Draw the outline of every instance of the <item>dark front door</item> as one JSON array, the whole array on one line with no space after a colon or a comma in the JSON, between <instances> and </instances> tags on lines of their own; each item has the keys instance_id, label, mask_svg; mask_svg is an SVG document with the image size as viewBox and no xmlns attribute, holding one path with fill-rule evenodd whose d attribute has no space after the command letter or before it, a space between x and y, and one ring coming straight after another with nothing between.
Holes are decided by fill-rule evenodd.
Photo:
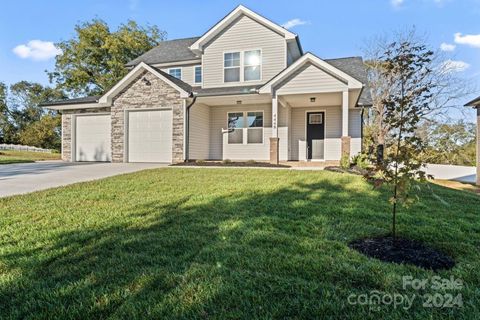
<instances>
[{"instance_id":1,"label":"dark front door","mask_svg":"<svg viewBox=\"0 0 480 320\"><path fill-rule=\"evenodd\" d=\"M324 112L308 112L306 121L307 125L307 159L324 159Z\"/></svg>"}]
</instances>

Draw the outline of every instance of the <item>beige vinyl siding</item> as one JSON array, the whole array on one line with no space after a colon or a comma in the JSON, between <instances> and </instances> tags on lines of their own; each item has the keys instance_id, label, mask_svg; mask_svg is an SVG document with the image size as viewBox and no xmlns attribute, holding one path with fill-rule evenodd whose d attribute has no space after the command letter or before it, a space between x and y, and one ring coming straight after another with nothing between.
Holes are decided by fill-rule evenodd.
<instances>
[{"instance_id":1,"label":"beige vinyl siding","mask_svg":"<svg viewBox=\"0 0 480 320\"><path fill-rule=\"evenodd\" d=\"M210 146L209 159L214 160L224 159L237 160L269 160L269 151L270 143L269 139L272 135L272 130L271 126L272 122L272 108L271 104L262 104L260 105L230 106L214 106L210 107ZM263 140L263 144L228 144L228 134L221 131L227 128L227 114L230 112L247 112L249 111L263 111L264 121ZM288 129L286 126L286 121L288 114L286 108L279 107L279 133L280 143L279 147L280 151L280 160L287 160L288 154Z\"/></svg>"},{"instance_id":2,"label":"beige vinyl siding","mask_svg":"<svg viewBox=\"0 0 480 320\"><path fill-rule=\"evenodd\" d=\"M200 160L208 159L209 157L210 127L209 129L210 107L200 104L195 104L190 110L190 122L189 143L189 159Z\"/></svg>"},{"instance_id":3,"label":"beige vinyl siding","mask_svg":"<svg viewBox=\"0 0 480 320\"><path fill-rule=\"evenodd\" d=\"M218 35L206 45L202 57L202 61L204 72L203 87L207 88L211 87L232 86L251 84L257 84L266 82L286 67L286 40L280 35L268 28L246 16L242 15L234 21ZM224 77L223 72L224 52L230 52L250 50L259 49L262 51L262 58L261 81L254 81L227 83L223 82Z\"/></svg>"},{"instance_id":4,"label":"beige vinyl siding","mask_svg":"<svg viewBox=\"0 0 480 320\"><path fill-rule=\"evenodd\" d=\"M169 69L173 69L180 68L182 71L182 76L181 80L193 86L198 86L202 85L198 83L194 83L194 68L195 66L199 66L201 64L194 64L190 65L185 65L173 66L161 68L161 70L167 73L169 73Z\"/></svg>"},{"instance_id":5,"label":"beige vinyl siding","mask_svg":"<svg viewBox=\"0 0 480 320\"><path fill-rule=\"evenodd\" d=\"M361 109L355 109L349 111L349 134L351 137L351 146L350 150L351 152L351 156L353 156L361 152Z\"/></svg>"},{"instance_id":6,"label":"beige vinyl siding","mask_svg":"<svg viewBox=\"0 0 480 320\"><path fill-rule=\"evenodd\" d=\"M347 89L347 85L319 68L311 64L306 64L293 73L289 78L278 85L276 89L277 94L313 93L343 91L341 90Z\"/></svg>"},{"instance_id":7,"label":"beige vinyl siding","mask_svg":"<svg viewBox=\"0 0 480 320\"><path fill-rule=\"evenodd\" d=\"M290 160L299 160L299 141L306 141L306 111L325 111L325 160L339 160L341 157L341 120L341 106L336 107L312 108L292 107L291 115L292 119L291 130L291 141L290 145L291 149L291 153Z\"/></svg>"}]
</instances>

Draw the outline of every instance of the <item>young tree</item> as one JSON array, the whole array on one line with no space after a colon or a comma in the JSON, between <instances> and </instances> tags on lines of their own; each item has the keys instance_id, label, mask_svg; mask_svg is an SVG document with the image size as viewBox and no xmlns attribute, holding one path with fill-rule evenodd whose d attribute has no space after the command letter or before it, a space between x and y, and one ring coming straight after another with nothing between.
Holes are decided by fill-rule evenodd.
<instances>
[{"instance_id":1,"label":"young tree","mask_svg":"<svg viewBox=\"0 0 480 320\"><path fill-rule=\"evenodd\" d=\"M392 186L392 196L390 200L392 204L392 236L396 238L396 226L397 204L408 205L412 200L410 193L412 184L417 180L424 180L427 174L422 170L423 164L420 156L425 148L425 142L415 133L421 120L430 110L430 103L434 86L431 75L432 71L430 65L433 54L425 45L405 41L401 42L394 42L387 47L381 59L382 63L381 76L387 83L389 88L388 92L382 100L382 104L385 113L383 121L388 129L389 138L385 140L386 148L384 161L378 163L374 174L380 180Z\"/></svg>"},{"instance_id":2,"label":"young tree","mask_svg":"<svg viewBox=\"0 0 480 320\"><path fill-rule=\"evenodd\" d=\"M48 73L51 82L55 83L58 88L66 92L71 96L79 96L100 94L109 89L128 72L124 66L127 62L139 56L152 48L165 38L166 34L155 26L142 27L133 21L129 21L125 24L121 24L117 30L112 32L106 22L99 19L94 20L76 25L75 30L76 35L71 39L55 44L63 52L56 57L55 70Z\"/></svg>"}]
</instances>

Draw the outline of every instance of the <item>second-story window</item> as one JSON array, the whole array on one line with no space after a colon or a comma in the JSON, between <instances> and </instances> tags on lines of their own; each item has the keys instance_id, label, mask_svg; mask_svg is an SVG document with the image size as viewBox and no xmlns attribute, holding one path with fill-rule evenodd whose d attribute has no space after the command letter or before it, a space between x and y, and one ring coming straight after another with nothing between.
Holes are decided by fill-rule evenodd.
<instances>
[{"instance_id":1,"label":"second-story window","mask_svg":"<svg viewBox=\"0 0 480 320\"><path fill-rule=\"evenodd\" d=\"M195 66L194 69L194 82L198 84L202 82L202 70L201 66Z\"/></svg>"},{"instance_id":2,"label":"second-story window","mask_svg":"<svg viewBox=\"0 0 480 320\"><path fill-rule=\"evenodd\" d=\"M225 53L224 56L224 82L239 82L240 80L240 52L232 52L230 53Z\"/></svg>"},{"instance_id":3,"label":"second-story window","mask_svg":"<svg viewBox=\"0 0 480 320\"><path fill-rule=\"evenodd\" d=\"M260 80L261 79L261 75L260 71L261 67L261 51L259 50L254 50L252 51L245 51L244 54L244 81Z\"/></svg>"},{"instance_id":4,"label":"second-story window","mask_svg":"<svg viewBox=\"0 0 480 320\"><path fill-rule=\"evenodd\" d=\"M173 68L169 69L169 74L174 77L180 79L181 79L182 75L181 68Z\"/></svg>"}]
</instances>

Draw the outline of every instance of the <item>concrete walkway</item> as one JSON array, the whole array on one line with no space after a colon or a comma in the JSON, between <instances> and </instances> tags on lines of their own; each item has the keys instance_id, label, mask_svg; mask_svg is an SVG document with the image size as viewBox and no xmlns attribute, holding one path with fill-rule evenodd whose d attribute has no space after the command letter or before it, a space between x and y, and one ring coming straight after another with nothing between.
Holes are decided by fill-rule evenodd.
<instances>
[{"instance_id":1,"label":"concrete walkway","mask_svg":"<svg viewBox=\"0 0 480 320\"><path fill-rule=\"evenodd\" d=\"M428 164L426 170L427 174L433 175L435 179L450 180L469 183L476 183L476 167L464 166L446 165L432 164Z\"/></svg>"},{"instance_id":2,"label":"concrete walkway","mask_svg":"<svg viewBox=\"0 0 480 320\"><path fill-rule=\"evenodd\" d=\"M45 189L62 186L74 183L99 179L111 176L153 168L165 167L168 164L148 163L70 163L59 161L41 161L43 162L4 165L0 165L0 197L22 194Z\"/></svg>"}]
</instances>

